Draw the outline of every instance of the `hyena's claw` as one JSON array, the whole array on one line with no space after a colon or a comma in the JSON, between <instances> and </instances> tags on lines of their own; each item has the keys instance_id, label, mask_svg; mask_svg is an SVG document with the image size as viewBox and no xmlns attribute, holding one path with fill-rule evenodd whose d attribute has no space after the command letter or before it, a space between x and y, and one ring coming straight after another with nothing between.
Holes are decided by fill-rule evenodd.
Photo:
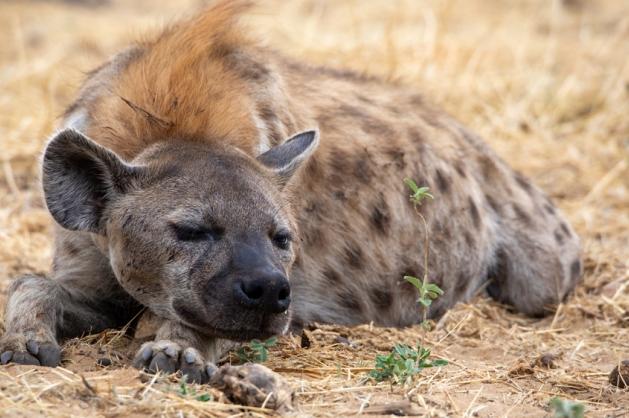
<instances>
[{"instance_id":1,"label":"hyena's claw","mask_svg":"<svg viewBox=\"0 0 629 418\"><path fill-rule=\"evenodd\" d=\"M205 368L205 372L208 378L208 381L210 381L214 375L215 375L218 370L218 368L214 363L210 362L207 362Z\"/></svg>"},{"instance_id":2,"label":"hyena's claw","mask_svg":"<svg viewBox=\"0 0 629 418\"><path fill-rule=\"evenodd\" d=\"M4 336L2 342L0 342L0 363L4 365L11 363L26 365L33 365L40 366L55 367L59 365L61 360L61 349L55 342L40 342L34 339L30 339L23 343L23 338L18 337L12 340Z\"/></svg>"},{"instance_id":3,"label":"hyena's claw","mask_svg":"<svg viewBox=\"0 0 629 418\"><path fill-rule=\"evenodd\" d=\"M187 347L181 355L180 364L180 369L183 375L187 376L189 381L199 383L206 383L208 380L208 376L204 366L204 360L198 351L195 348Z\"/></svg>"},{"instance_id":4,"label":"hyena's claw","mask_svg":"<svg viewBox=\"0 0 629 418\"><path fill-rule=\"evenodd\" d=\"M145 343L138 352L133 363L135 367L150 373L164 372L165 373L174 373L180 371L182 375L186 376L188 382L201 383L205 383L209 380L203 358L197 350L191 347L182 350L180 345L168 340L161 340L161 341Z\"/></svg>"}]
</instances>

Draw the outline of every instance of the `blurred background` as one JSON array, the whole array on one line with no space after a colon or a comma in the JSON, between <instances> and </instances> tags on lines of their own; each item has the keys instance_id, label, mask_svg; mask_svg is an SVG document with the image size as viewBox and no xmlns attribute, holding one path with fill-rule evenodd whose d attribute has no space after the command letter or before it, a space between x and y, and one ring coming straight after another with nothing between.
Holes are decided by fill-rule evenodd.
<instances>
[{"instance_id":1,"label":"blurred background","mask_svg":"<svg viewBox=\"0 0 629 418\"><path fill-rule=\"evenodd\" d=\"M299 60L345 68L402 82L421 92L483 136L504 159L529 176L555 199L583 238L586 276L571 304L575 312L590 312L581 316L564 318L567 327L579 324L566 339L591 338L601 345L582 361L609 365L629 351L625 338L629 324L629 170L629 1L623 0L261 0L244 21L267 44ZM0 5L0 307L3 303L10 278L29 272L47 272L51 259L50 219L42 205L39 181L39 156L46 138L54 131L59 116L72 99L85 74L132 41L155 32L178 17L189 16L208 2L195 0L77 0L69 1L1 0ZM522 344L527 338L504 334L505 346ZM595 334L597 327L610 331L606 336ZM552 323L559 327L562 318Z\"/></svg>"}]
</instances>

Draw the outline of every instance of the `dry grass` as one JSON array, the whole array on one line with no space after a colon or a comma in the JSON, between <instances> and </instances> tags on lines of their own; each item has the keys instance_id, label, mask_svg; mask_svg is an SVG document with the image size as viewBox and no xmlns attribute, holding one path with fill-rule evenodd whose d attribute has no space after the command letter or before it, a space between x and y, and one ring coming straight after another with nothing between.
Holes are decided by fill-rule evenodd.
<instances>
[{"instance_id":1,"label":"dry grass","mask_svg":"<svg viewBox=\"0 0 629 418\"><path fill-rule=\"evenodd\" d=\"M440 416L541 416L553 395L584 402L590 416L628 416L629 394L607 384L607 375L615 364L629 356L629 60L629 4L624 0L515 0L508 2L485 0L411 1L304 0L287 2L268 0L249 19L270 44L304 60L352 68L389 78L400 78L422 91L484 136L507 161L530 176L554 197L584 239L586 270L584 283L554 317L536 321L525 318L482 298L453 309L425 338L436 355L450 360L450 366L426 371L414 385L398 388L364 381L376 353L386 351L396 342L414 343L422 331L418 328L404 330L325 327L312 331L313 347L300 349L299 337L285 337L272 351L268 365L288 378L297 392L298 415L343 416L365 413L387 413L381 405L408 399L421 414ZM38 154L56 119L73 94L83 74L145 29L151 28L200 3L196 1L113 1L106 7L94 9L58 2L16 0L0 2L0 305L11 277L28 272L46 272L51 258L50 220L42 206L38 182ZM199 393L211 392L217 402L198 402L191 396L180 396L177 383L165 377L142 383L137 372L125 367L136 344L111 333L66 344L64 369L34 369L12 366L0 368L0 415L100 416L177 415L199 416L264 415L266 411L239 409L221 402L220 394L202 387L194 388ZM547 369L534 362L541 354L554 354L557 368ZM99 357L111 357L114 365L104 368L95 363ZM346 336L354 345L339 344L338 335Z\"/></svg>"}]
</instances>

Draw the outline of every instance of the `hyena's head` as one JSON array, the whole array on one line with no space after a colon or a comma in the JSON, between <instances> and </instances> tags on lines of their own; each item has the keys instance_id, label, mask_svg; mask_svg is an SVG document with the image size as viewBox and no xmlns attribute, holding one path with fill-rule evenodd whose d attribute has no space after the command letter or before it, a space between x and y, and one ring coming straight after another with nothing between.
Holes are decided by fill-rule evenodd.
<instances>
[{"instance_id":1,"label":"hyena's head","mask_svg":"<svg viewBox=\"0 0 629 418\"><path fill-rule=\"evenodd\" d=\"M289 321L290 288L288 275L295 257L298 232L286 198L285 186L291 176L316 147L318 140L315 131L301 133L254 159L235 148L212 146L197 142L174 141L155 144L129 164L112 152L75 131L65 130L51 140L44 154L43 167L43 185L47 206L55 220L66 229L91 233L105 250L118 281L135 299L161 316L178 320L208 335L239 340L264 337L283 332Z\"/></svg>"}]
</instances>

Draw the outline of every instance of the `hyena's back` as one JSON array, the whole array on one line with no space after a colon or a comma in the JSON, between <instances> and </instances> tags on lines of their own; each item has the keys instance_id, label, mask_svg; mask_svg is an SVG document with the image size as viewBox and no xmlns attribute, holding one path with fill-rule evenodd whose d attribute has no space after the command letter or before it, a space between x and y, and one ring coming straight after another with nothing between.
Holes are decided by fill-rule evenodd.
<instances>
[{"instance_id":1,"label":"hyena's back","mask_svg":"<svg viewBox=\"0 0 629 418\"><path fill-rule=\"evenodd\" d=\"M457 301L467 299L491 277L487 290L492 296L530 314L543 314L546 306L556 304L573 287L581 272L578 238L544 194L500 160L487 146L446 114L426 103L420 95L408 93L406 88L350 73L305 65L259 47L230 29L236 6L227 2L194 20L173 27L153 41L138 44L91 74L77 102L69 109L67 121L85 131L92 138L130 160L153 142L181 139L229 143L255 156L297 131L318 127L321 139L319 149L290 185L300 228L301 249L291 276L295 322L323 321L345 323L374 322L389 325L405 325L419 320L415 291L402 279L404 275L423 276L424 230L422 222L410 202L402 179L406 177L431 188L435 198L418 208L427 221L430 246L428 277L446 292L433 306L431 315L438 315Z\"/></svg>"},{"instance_id":2,"label":"hyena's back","mask_svg":"<svg viewBox=\"0 0 629 418\"><path fill-rule=\"evenodd\" d=\"M446 114L426 103L421 96L375 80L328 70L314 69L292 66L303 71L304 78L295 84L314 78L321 88L310 87L306 102L313 104L313 111L321 131L322 145L302 177L300 218L305 249L293 275L297 310L306 322L312 320L351 323L372 321L388 325L401 325L417 322L416 293L403 279L404 275L423 276L424 238L423 224L408 198L410 192L403 183L403 178L411 178L419 185L429 186L436 199L426 201L419 209L428 223L430 247L428 266L429 278L441 286L446 293L432 306L431 315L438 315L458 301L467 299L485 284L491 295L529 314L542 314L572 289L581 272L578 239L544 193L511 169L479 139Z\"/></svg>"}]
</instances>

